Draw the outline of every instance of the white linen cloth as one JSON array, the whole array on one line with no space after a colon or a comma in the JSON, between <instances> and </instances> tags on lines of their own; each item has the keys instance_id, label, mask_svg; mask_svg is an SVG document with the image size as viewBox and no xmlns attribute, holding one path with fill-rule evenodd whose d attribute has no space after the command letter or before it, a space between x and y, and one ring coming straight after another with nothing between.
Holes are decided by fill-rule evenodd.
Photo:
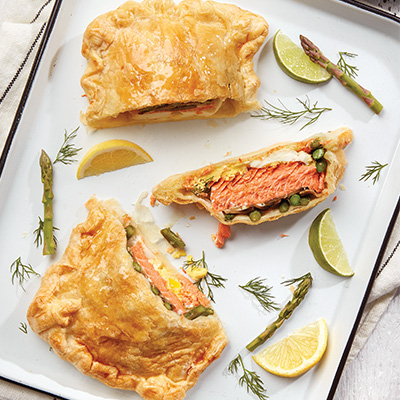
<instances>
[{"instance_id":1,"label":"white linen cloth","mask_svg":"<svg viewBox=\"0 0 400 400\"><path fill-rule=\"evenodd\" d=\"M54 2L53 0L0 0L0 139L0 152L2 151L12 123L36 53ZM394 229L385 252L380 269L375 281L347 362L350 362L356 356L368 338L393 297L396 291L400 286L400 218ZM32 391L0 380L0 399L49 399L54 397Z\"/></svg>"}]
</instances>

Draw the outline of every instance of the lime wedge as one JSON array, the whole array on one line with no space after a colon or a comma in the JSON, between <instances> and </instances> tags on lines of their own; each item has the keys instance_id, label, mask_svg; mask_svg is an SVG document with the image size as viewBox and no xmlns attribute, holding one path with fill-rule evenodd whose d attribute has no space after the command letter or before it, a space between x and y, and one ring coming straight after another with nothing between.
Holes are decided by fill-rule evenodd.
<instances>
[{"instance_id":1,"label":"lime wedge","mask_svg":"<svg viewBox=\"0 0 400 400\"><path fill-rule=\"evenodd\" d=\"M309 245L313 253L316 260L321 267L328 271L337 275L348 277L354 275L349 263L347 255L337 231L329 208L320 213L314 220L309 231Z\"/></svg>"},{"instance_id":2,"label":"lime wedge","mask_svg":"<svg viewBox=\"0 0 400 400\"><path fill-rule=\"evenodd\" d=\"M289 37L278 30L274 37L273 44L274 54L279 65L284 72L292 78L302 82L315 84L328 81L332 76L330 73L316 63L312 62L302 49L293 42Z\"/></svg>"}]
</instances>

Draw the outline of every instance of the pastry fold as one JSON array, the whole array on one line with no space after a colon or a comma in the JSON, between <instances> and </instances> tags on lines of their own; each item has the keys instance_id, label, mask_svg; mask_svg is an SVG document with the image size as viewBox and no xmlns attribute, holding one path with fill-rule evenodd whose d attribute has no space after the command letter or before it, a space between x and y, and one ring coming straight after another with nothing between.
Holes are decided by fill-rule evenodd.
<instances>
[{"instance_id":1,"label":"pastry fold","mask_svg":"<svg viewBox=\"0 0 400 400\"><path fill-rule=\"evenodd\" d=\"M184 0L177 4L172 0L145 0L141 3L128 1L117 9L100 16L90 23L83 36L82 53L87 60L87 67L81 79L81 84L89 103L87 110L81 116L83 122L92 128L104 128L128 125L194 119L232 117L242 112L259 109L260 105L257 99L257 92L260 82L253 68L253 58L263 43L268 33L268 25L262 17L233 5L201 0Z\"/></svg>"},{"instance_id":2,"label":"pastry fold","mask_svg":"<svg viewBox=\"0 0 400 400\"><path fill-rule=\"evenodd\" d=\"M63 359L69 362L85 374L115 388L133 390L139 393L145 400L178 400L184 398L187 390L195 384L203 370L218 357L227 343L227 337L220 321L210 306L208 299L182 274L176 270L155 244L146 239L143 229L112 200L100 201L93 197L86 203L89 211L86 221L74 228L68 245L62 258L48 269L42 280L41 285L28 310L27 317L31 328ZM187 311L199 306L208 311L193 319L188 319ZM135 233L128 239L126 226Z\"/></svg>"},{"instance_id":3,"label":"pastry fold","mask_svg":"<svg viewBox=\"0 0 400 400\"><path fill-rule=\"evenodd\" d=\"M352 141L353 135L349 128L343 127L327 133L320 133L299 142L289 142L277 144L239 157L232 158L191 171L171 176L167 178L153 188L152 197L166 206L172 203L183 204L195 203L204 208L222 224L229 225L240 223L254 225L310 209L326 199L336 188L344 174L346 161L343 149Z\"/></svg>"}]
</instances>

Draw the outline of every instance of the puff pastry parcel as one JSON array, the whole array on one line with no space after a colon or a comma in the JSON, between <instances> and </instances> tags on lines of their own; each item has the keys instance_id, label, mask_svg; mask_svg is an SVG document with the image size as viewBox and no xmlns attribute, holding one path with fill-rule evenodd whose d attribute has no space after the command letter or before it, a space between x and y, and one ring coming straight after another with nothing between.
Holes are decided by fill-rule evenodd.
<instances>
[{"instance_id":1,"label":"puff pastry parcel","mask_svg":"<svg viewBox=\"0 0 400 400\"><path fill-rule=\"evenodd\" d=\"M183 399L187 390L195 384L203 370L217 358L227 343L227 337L220 321L215 314L208 300L193 283L175 269L156 247L144 237L141 226L137 226L132 218L123 213L115 201L100 201L93 197L86 203L89 210L88 219L73 229L68 247L60 260L50 267L42 279L41 285L28 310L27 316L31 328L46 341L61 358L70 362L83 373L99 380L112 387L137 391L144 399L165 400L176 400ZM128 240L127 231L134 234Z\"/></svg>"},{"instance_id":2,"label":"puff pastry parcel","mask_svg":"<svg viewBox=\"0 0 400 400\"><path fill-rule=\"evenodd\" d=\"M353 135L349 128L341 128L330 132L317 134L303 141L282 143L244 155L209 165L199 169L169 177L154 187L152 193L153 197L164 205L174 203L183 204L196 203L203 207L223 224L230 225L241 223L254 225L310 209L324 200L335 190L344 173L346 161L343 149L352 141Z\"/></svg>"},{"instance_id":3,"label":"puff pastry parcel","mask_svg":"<svg viewBox=\"0 0 400 400\"><path fill-rule=\"evenodd\" d=\"M87 110L82 116L82 121L92 128L103 128L137 124L205 118L231 117L243 112L261 108L256 96L260 82L253 69L253 58L263 43L268 33L268 26L263 17L229 4L199 0L184 0L177 4L172 0L145 0L141 3L128 1L117 9L96 18L87 28L83 37L82 54L87 60L87 67L80 81L89 102Z\"/></svg>"}]
</instances>

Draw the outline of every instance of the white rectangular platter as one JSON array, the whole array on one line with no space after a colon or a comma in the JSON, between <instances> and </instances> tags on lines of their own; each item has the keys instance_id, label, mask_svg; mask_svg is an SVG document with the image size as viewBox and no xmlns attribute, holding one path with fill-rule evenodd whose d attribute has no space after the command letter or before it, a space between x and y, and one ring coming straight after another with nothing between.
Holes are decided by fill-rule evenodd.
<instances>
[{"instance_id":1,"label":"white rectangular platter","mask_svg":"<svg viewBox=\"0 0 400 400\"><path fill-rule=\"evenodd\" d=\"M173 230L178 231L187 243L187 252L197 258L204 252L211 271L228 279L225 288L215 289L215 308L226 329L230 342L220 358L205 371L186 397L191 400L252 399L252 395L238 385L238 377L227 373L226 367L235 356L276 317L276 313L266 313L237 286L259 276L265 279L281 307L291 298L291 291L280 282L311 272L314 279L312 288L302 304L268 343L272 343L321 316L327 321L329 332L328 348L322 360L314 369L295 379L282 378L271 375L256 365L249 354L244 357L247 367L259 374L271 400L296 399L318 400L332 397L373 272L386 233L400 194L400 156L399 152L400 124L398 109L400 96L399 53L400 25L340 2L321 0L231 0L235 4L264 16L270 27L268 38L255 60L255 69L261 81L258 99L297 108L296 98L306 99L333 110L322 115L316 123L300 130L303 124L283 125L276 121L264 121L244 114L232 119L171 123L119 128L88 132L78 118L87 105L79 81L87 63L80 54L82 35L87 25L97 16L118 6L123 2L114 0L69 0L61 3L57 19L39 66L3 170L0 183L1 280L0 301L0 376L70 400L139 399L138 394L112 389L84 375L49 351L49 346L28 329L27 335L18 329L26 320L26 310L40 284L40 277L32 277L25 285L25 290L11 283L10 264L19 257L42 275L50 264L58 260L66 246L72 228L86 218L85 202L94 194L101 199L116 198L127 212L144 192L150 192L154 185L171 174L197 168L223 159L228 155L237 156L281 141L302 139L315 133L346 126L353 128L354 140L346 150L348 166L340 188L323 203L307 212L254 227L235 225L223 249L216 248L210 237L217 230L217 221L195 207L161 206L151 208L155 221L161 227L173 223ZM41 148L53 158L62 144L64 131L70 132L79 126L78 135L73 143L83 148L78 159L95 143L114 138L133 140L153 156L153 162L98 176L76 180L77 163L69 166L57 163L54 167L54 223L57 228L58 250L53 257L44 257L35 245L33 232L42 213L40 171L38 162ZM276 63L272 48L273 36L279 28L297 42L299 34L309 37L333 60L337 60L339 50L358 54L354 61L359 69L357 80L377 97L384 106L381 116L376 115L359 99L336 80L317 86L300 83L286 76ZM344 278L328 273L317 265L308 246L307 238L310 225L319 212L329 207L355 273L352 278ZM377 183L359 180L373 160L388 164ZM178 268L183 260L172 260ZM149 196L142 203L149 206Z\"/></svg>"}]
</instances>

